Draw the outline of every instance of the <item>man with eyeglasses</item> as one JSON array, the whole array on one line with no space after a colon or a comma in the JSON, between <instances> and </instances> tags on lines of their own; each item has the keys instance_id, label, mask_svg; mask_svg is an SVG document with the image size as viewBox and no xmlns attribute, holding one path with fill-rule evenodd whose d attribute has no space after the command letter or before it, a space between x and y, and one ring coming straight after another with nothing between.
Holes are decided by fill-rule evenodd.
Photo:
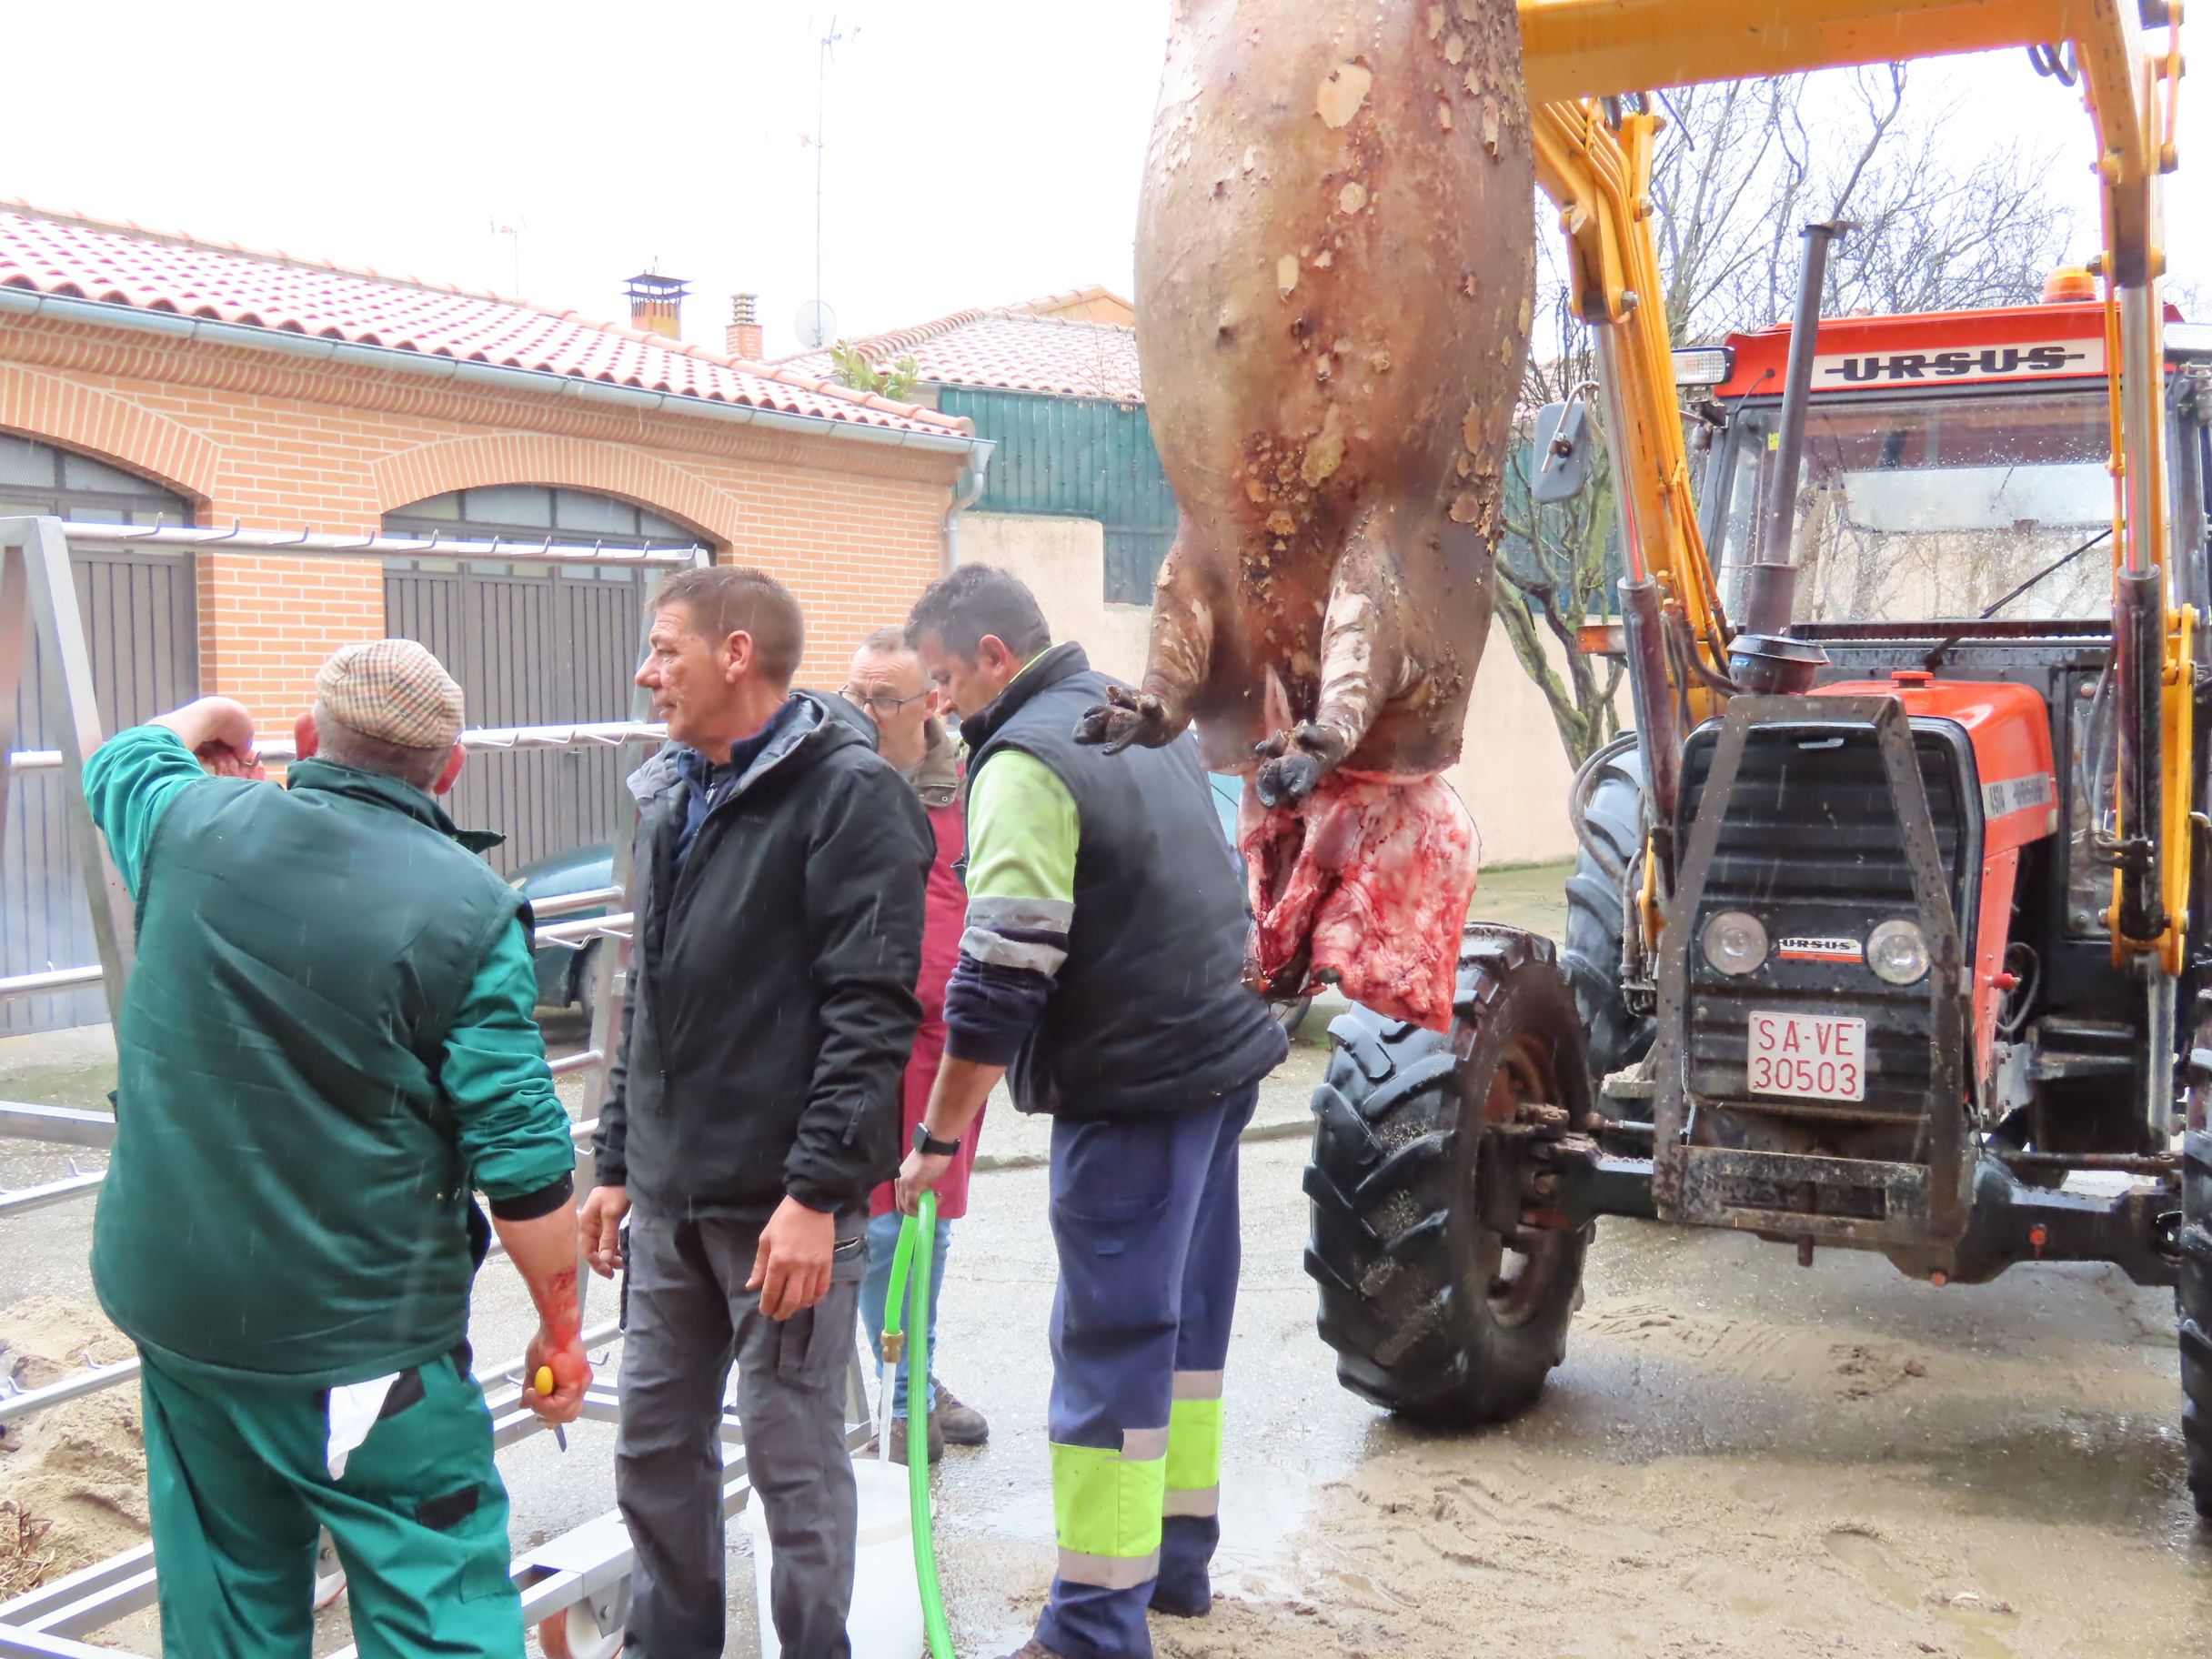
<instances>
[{"instance_id":1,"label":"man with eyeglasses","mask_svg":"<svg viewBox=\"0 0 2212 1659\"><path fill-rule=\"evenodd\" d=\"M903 1078L901 1133L907 1146L921 1123L948 1038L943 1011L946 985L960 954L968 897L959 868L965 853L963 790L956 739L945 728L942 696L928 684L919 659L897 627L870 633L855 651L842 695L867 713L878 729L878 752L907 779L920 798L936 838L936 855L928 876L920 974L916 989L924 1014ZM868 1234L869 1262L860 1297L862 1319L880 1361L891 1264L900 1225L890 1182L874 1190ZM930 1298L930 1355L938 1358L937 1317L953 1221L964 1215L980 1125L970 1131L938 1187L939 1203ZM980 1413L959 1401L936 1376L933 1363L926 1420L929 1460L940 1461L944 1445L981 1446L988 1439L988 1423ZM899 1365L890 1411L890 1457L903 1463L908 1456L908 1378L905 1361Z\"/></svg>"}]
</instances>

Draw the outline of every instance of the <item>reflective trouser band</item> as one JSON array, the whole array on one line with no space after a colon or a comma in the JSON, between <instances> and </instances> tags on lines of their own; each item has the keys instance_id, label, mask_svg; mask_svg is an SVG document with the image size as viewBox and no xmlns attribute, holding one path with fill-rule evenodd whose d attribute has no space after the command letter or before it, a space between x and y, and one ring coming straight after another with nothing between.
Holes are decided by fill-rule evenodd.
<instances>
[{"instance_id":1,"label":"reflective trouser band","mask_svg":"<svg viewBox=\"0 0 2212 1659\"><path fill-rule=\"evenodd\" d=\"M1157 1579L1161 1559L1157 1550L1143 1557L1125 1558L1094 1555L1062 1548L1058 1553L1057 1576L1068 1584L1109 1590L1127 1590Z\"/></svg>"},{"instance_id":2,"label":"reflective trouser band","mask_svg":"<svg viewBox=\"0 0 2212 1659\"><path fill-rule=\"evenodd\" d=\"M1123 1447L1114 1450L1052 1443L1051 1450L1061 1577L1072 1583L1119 1590L1145 1583L1157 1574L1165 1494L1167 1430L1125 1432Z\"/></svg>"},{"instance_id":3,"label":"reflective trouser band","mask_svg":"<svg viewBox=\"0 0 2212 1659\"><path fill-rule=\"evenodd\" d=\"M1167 1446L1165 1514L1209 1516L1218 1513L1222 1442L1222 1402L1220 1396L1220 1372L1177 1374L1177 1396L1172 1400ZM1186 1377L1195 1384L1208 1378L1214 1392L1212 1397L1192 1397L1195 1388L1186 1391Z\"/></svg>"},{"instance_id":4,"label":"reflective trouser band","mask_svg":"<svg viewBox=\"0 0 2212 1659\"><path fill-rule=\"evenodd\" d=\"M1220 1506L1220 1487L1216 1485L1201 1489L1184 1490L1170 1490L1165 1493L1164 1514L1169 1517L1212 1518L1218 1514Z\"/></svg>"}]
</instances>

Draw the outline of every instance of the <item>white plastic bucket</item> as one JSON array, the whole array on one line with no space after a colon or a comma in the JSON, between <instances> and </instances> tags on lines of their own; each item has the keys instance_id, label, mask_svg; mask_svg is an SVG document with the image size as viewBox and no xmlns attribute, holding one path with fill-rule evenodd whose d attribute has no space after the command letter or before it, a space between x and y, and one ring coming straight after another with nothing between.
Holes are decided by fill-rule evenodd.
<instances>
[{"instance_id":1,"label":"white plastic bucket","mask_svg":"<svg viewBox=\"0 0 2212 1659\"><path fill-rule=\"evenodd\" d=\"M846 1627L853 1659L915 1659L924 1651L925 1630L915 1569L907 1468L866 1457L853 1460L859 1510L853 1596ZM780 1644L773 1625L770 1598L771 1548L760 1499L750 1494L740 1520L755 1562L758 1621L761 1659L780 1659Z\"/></svg>"}]
</instances>

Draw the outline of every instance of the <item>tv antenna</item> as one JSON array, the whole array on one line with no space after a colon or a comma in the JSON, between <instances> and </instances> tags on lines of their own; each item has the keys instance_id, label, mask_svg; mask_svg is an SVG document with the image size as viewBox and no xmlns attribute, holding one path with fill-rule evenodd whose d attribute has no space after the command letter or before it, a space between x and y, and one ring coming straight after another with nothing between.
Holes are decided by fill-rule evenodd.
<instances>
[{"instance_id":1,"label":"tv antenna","mask_svg":"<svg viewBox=\"0 0 2212 1659\"><path fill-rule=\"evenodd\" d=\"M520 250L522 233L527 227L526 221L518 216L504 221L497 215L490 220L490 228L493 235L510 238L512 256L512 279L511 297L518 299L522 297Z\"/></svg>"},{"instance_id":2,"label":"tv antenna","mask_svg":"<svg viewBox=\"0 0 2212 1659\"><path fill-rule=\"evenodd\" d=\"M817 179L816 201L815 273L813 312L818 319L830 317L823 302L822 287L823 240L823 161L827 72L832 61L836 45L848 37L847 33L839 29L834 14L818 45L818 96L817 123L814 137ZM824 344L825 340L806 341L810 348ZM860 27L856 25L850 34L857 35ZM803 336L806 331L802 322L800 331Z\"/></svg>"}]
</instances>

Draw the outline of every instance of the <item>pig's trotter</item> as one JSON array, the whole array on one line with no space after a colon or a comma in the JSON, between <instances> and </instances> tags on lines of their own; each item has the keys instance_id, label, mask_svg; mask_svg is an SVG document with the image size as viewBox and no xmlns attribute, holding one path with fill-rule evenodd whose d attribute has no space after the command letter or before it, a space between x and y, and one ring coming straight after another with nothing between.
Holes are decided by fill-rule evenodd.
<instances>
[{"instance_id":1,"label":"pig's trotter","mask_svg":"<svg viewBox=\"0 0 2212 1659\"><path fill-rule=\"evenodd\" d=\"M1277 733L1255 746L1255 752L1263 759L1253 781L1262 806L1297 805L1311 795L1323 775L1341 761L1352 746L1348 739L1335 728L1308 722L1287 733Z\"/></svg>"},{"instance_id":2,"label":"pig's trotter","mask_svg":"<svg viewBox=\"0 0 2212 1659\"><path fill-rule=\"evenodd\" d=\"M1108 703L1091 706L1078 721L1073 733L1076 741L1088 746L1102 746L1108 754L1118 754L1136 743L1156 748L1171 742L1183 727L1172 719L1160 697L1115 686L1108 688Z\"/></svg>"}]
</instances>

